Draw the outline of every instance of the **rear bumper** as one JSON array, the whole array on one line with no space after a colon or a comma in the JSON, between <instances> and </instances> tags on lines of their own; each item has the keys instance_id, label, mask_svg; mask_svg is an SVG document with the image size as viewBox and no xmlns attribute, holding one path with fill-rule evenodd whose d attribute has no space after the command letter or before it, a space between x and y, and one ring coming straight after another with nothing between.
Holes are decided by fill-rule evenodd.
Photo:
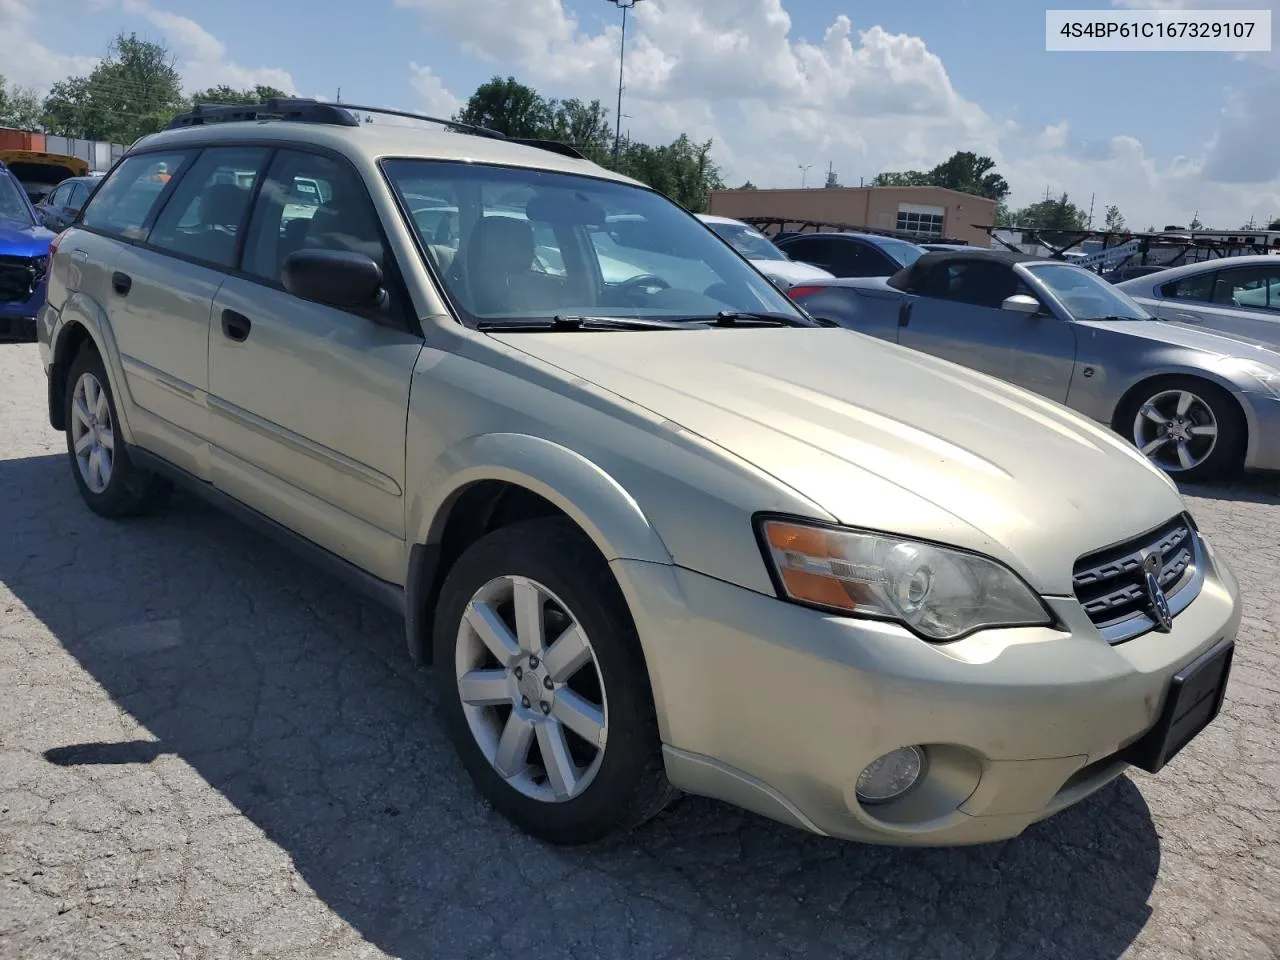
<instances>
[{"instance_id":1,"label":"rear bumper","mask_svg":"<svg viewBox=\"0 0 1280 960\"><path fill-rule=\"evenodd\" d=\"M1081 800L1128 768L1124 751L1156 727L1173 675L1237 632L1241 612L1236 582L1210 551L1202 593L1176 618L1172 632L1147 634L1113 647L1102 640L1074 598L1048 599L1068 631L1035 628L984 632L945 647L925 644L894 625L827 616L681 569L620 560L613 564L636 618L653 685L669 778L687 792L712 796L816 833L875 843L939 846L995 841L1016 836L1029 825ZM873 807L861 804L854 793L858 774L869 762L893 749L923 745L929 766L919 785L899 800Z\"/></svg>"}]
</instances>

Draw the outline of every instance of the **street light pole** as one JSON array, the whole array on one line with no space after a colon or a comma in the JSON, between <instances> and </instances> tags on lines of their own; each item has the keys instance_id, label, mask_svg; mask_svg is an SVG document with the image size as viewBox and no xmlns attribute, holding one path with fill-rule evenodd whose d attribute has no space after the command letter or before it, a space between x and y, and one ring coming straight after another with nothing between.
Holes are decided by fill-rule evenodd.
<instances>
[{"instance_id":1,"label":"street light pole","mask_svg":"<svg viewBox=\"0 0 1280 960\"><path fill-rule=\"evenodd\" d=\"M807 171L814 165L811 163L809 164L803 164L797 165L802 172L802 189L807 188Z\"/></svg>"},{"instance_id":2,"label":"street light pole","mask_svg":"<svg viewBox=\"0 0 1280 960\"><path fill-rule=\"evenodd\" d=\"M620 155L622 104L624 81L626 36L628 13L640 0L605 0L619 8L622 12L622 26L621 31L619 75L616 118L615 141L613 153L613 158L616 165Z\"/></svg>"}]
</instances>

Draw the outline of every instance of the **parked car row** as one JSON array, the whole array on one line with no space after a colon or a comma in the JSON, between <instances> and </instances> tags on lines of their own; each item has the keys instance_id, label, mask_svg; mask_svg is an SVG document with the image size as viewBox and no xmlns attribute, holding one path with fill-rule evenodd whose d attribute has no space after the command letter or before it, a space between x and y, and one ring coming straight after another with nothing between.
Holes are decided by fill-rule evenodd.
<instances>
[{"instance_id":1,"label":"parked car row","mask_svg":"<svg viewBox=\"0 0 1280 960\"><path fill-rule=\"evenodd\" d=\"M889 278L840 279L802 290L796 299L813 314L832 318L841 325L982 371L1067 405L1122 434L1162 469L1191 481L1229 475L1244 467L1280 469L1280 354L1259 343L1159 320L1123 292L1089 270L1058 261L978 249L928 253Z\"/></svg>"},{"instance_id":2,"label":"parked car row","mask_svg":"<svg viewBox=\"0 0 1280 960\"><path fill-rule=\"evenodd\" d=\"M215 502L403 613L410 656L433 664L438 706L465 770L494 808L537 837L565 844L591 841L651 819L681 791L713 796L818 834L906 846L1003 840L1084 798L1134 765L1155 773L1217 716L1229 677L1242 604L1235 579L1192 520L1173 482L1118 435L1035 393L883 337L857 335L806 313L711 229L654 190L557 147L511 140L453 122L446 131L366 123L340 105L298 100L197 110L134 145L56 242L38 329L51 426L65 433L70 471L87 508L112 519L157 508L174 482ZM832 278L815 313L927 333L945 342L949 316L985 329L1005 373L1029 362L1032 385L1091 383L1102 404L1129 370L1103 357L1128 299L1066 266L932 253L913 256L891 282ZM1175 446L1211 437L1179 386L1166 416L1163 394L1136 411ZM1223 444L1242 441L1226 408L1210 406ZM1061 346L1036 353L1037 328ZM1021 333L1012 343L985 309Z\"/></svg>"}]
</instances>

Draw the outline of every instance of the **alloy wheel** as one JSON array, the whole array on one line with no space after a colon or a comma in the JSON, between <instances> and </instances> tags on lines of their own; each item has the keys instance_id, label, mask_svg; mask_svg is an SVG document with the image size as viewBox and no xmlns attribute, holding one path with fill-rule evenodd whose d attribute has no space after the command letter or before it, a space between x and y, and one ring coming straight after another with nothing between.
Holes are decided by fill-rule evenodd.
<instances>
[{"instance_id":1,"label":"alloy wheel","mask_svg":"<svg viewBox=\"0 0 1280 960\"><path fill-rule=\"evenodd\" d=\"M455 649L456 682L467 724L487 761L510 786L529 797L546 802L563 802L577 798L589 787L600 768L607 745L608 708L597 658L586 632L567 606L546 587L526 577L506 576L489 581L471 597L460 624Z\"/></svg>"},{"instance_id":2,"label":"alloy wheel","mask_svg":"<svg viewBox=\"0 0 1280 960\"><path fill-rule=\"evenodd\" d=\"M83 372L77 381L73 393L71 425L72 445L81 477L89 490L95 494L103 494L111 480L114 455L114 432L110 406L105 389L91 372Z\"/></svg>"},{"instance_id":3,"label":"alloy wheel","mask_svg":"<svg viewBox=\"0 0 1280 960\"><path fill-rule=\"evenodd\" d=\"M1218 443L1219 423L1210 404L1193 392L1183 389L1162 391L1148 399L1139 409L1134 421L1133 434L1134 443L1152 462L1169 472L1182 472L1194 469L1209 459Z\"/></svg>"}]
</instances>

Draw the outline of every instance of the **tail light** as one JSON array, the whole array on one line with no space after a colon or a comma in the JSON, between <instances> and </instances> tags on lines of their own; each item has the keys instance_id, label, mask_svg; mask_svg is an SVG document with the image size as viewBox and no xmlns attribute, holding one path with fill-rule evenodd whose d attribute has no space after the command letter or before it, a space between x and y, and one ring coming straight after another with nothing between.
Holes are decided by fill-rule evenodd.
<instances>
[{"instance_id":1,"label":"tail light","mask_svg":"<svg viewBox=\"0 0 1280 960\"><path fill-rule=\"evenodd\" d=\"M797 285L790 288L787 292L788 296L793 300L828 289L826 285Z\"/></svg>"}]
</instances>

